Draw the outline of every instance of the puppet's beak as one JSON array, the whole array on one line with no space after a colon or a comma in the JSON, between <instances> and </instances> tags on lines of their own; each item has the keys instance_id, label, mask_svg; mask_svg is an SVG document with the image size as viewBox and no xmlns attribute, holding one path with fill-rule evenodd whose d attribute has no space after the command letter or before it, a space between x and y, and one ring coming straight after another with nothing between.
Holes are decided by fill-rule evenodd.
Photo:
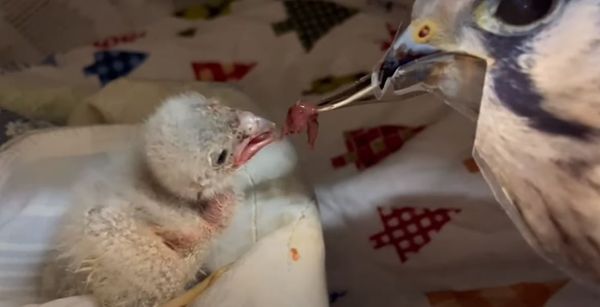
<instances>
[{"instance_id":1,"label":"puppet's beak","mask_svg":"<svg viewBox=\"0 0 600 307\"><path fill-rule=\"evenodd\" d=\"M386 102L401 102L425 94L433 94L458 111L472 119L477 118L483 88L486 65L485 60L462 53L446 52L428 44L416 43L413 39L413 34L410 26L400 31L383 58L373 71L372 75L364 78L353 85L321 101L318 105L318 111L323 112L349 106Z\"/></svg>"}]
</instances>

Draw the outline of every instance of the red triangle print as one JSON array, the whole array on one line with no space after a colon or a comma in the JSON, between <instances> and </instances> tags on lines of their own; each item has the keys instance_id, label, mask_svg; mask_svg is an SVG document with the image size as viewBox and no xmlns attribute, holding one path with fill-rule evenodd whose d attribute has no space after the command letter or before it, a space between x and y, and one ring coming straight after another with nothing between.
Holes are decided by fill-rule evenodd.
<instances>
[{"instance_id":1,"label":"red triangle print","mask_svg":"<svg viewBox=\"0 0 600 307\"><path fill-rule=\"evenodd\" d=\"M256 63L228 63L226 64L214 62L193 62L192 65L196 80L201 81L226 82L229 81L238 81L242 79L255 67Z\"/></svg>"},{"instance_id":2,"label":"red triangle print","mask_svg":"<svg viewBox=\"0 0 600 307\"><path fill-rule=\"evenodd\" d=\"M381 50L385 52L386 51L390 48L397 33L398 29L398 27L388 23L386 23L386 28L388 35L388 39L384 41L381 42L380 45Z\"/></svg>"},{"instance_id":3,"label":"red triangle print","mask_svg":"<svg viewBox=\"0 0 600 307\"><path fill-rule=\"evenodd\" d=\"M398 151L403 147L405 143L425 128L425 126L413 127L385 125L377 127L360 129L347 132L344 133L345 142L347 153L331 158L331 164L334 169L338 169L353 163L359 171L363 170L375 165L390 155Z\"/></svg>"},{"instance_id":4,"label":"red triangle print","mask_svg":"<svg viewBox=\"0 0 600 307\"><path fill-rule=\"evenodd\" d=\"M96 48L103 49L107 49L111 48L120 44L129 43L136 41L137 39L145 37L146 33L144 32L136 32L132 33L129 33L121 35L107 37L107 38L97 41L93 44Z\"/></svg>"},{"instance_id":5,"label":"red triangle print","mask_svg":"<svg viewBox=\"0 0 600 307\"><path fill-rule=\"evenodd\" d=\"M458 209L431 209L408 207L396 208L389 210L378 208L379 215L384 228L384 230L371 236L370 239L373 243L373 248L378 249L389 246L394 247L401 262L402 263L406 262L411 254L417 253L426 245L430 242L434 234L440 232L443 227L449 222L454 214L461 211Z\"/></svg>"}]
</instances>

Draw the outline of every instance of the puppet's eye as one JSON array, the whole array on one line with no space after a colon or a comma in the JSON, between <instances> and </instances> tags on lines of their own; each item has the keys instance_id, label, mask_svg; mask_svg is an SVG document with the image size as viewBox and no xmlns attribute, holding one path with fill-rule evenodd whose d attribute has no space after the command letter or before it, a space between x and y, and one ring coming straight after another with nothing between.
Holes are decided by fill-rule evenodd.
<instances>
[{"instance_id":1,"label":"puppet's eye","mask_svg":"<svg viewBox=\"0 0 600 307\"><path fill-rule=\"evenodd\" d=\"M494 14L495 17L506 24L516 26L523 26L531 24L540 20L548 14L553 6L553 0L501 0L498 5Z\"/></svg>"},{"instance_id":2,"label":"puppet's eye","mask_svg":"<svg viewBox=\"0 0 600 307\"><path fill-rule=\"evenodd\" d=\"M520 35L527 33L541 25L547 23L555 14L562 5L565 0L481 0L474 10L474 19L477 25L486 31L503 36Z\"/></svg>"},{"instance_id":3,"label":"puppet's eye","mask_svg":"<svg viewBox=\"0 0 600 307\"><path fill-rule=\"evenodd\" d=\"M214 154L212 161L214 166L221 166L226 163L229 152L225 149L221 151Z\"/></svg>"}]
</instances>

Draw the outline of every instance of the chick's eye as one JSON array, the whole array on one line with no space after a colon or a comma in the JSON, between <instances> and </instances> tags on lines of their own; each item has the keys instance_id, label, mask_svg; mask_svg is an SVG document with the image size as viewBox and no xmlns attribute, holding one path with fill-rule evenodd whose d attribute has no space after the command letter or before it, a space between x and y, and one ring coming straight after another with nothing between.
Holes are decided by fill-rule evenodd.
<instances>
[{"instance_id":1,"label":"chick's eye","mask_svg":"<svg viewBox=\"0 0 600 307\"><path fill-rule=\"evenodd\" d=\"M542 19L550 12L553 5L556 0L499 0L494 16L499 20L506 24L514 26L526 26Z\"/></svg>"},{"instance_id":2,"label":"chick's eye","mask_svg":"<svg viewBox=\"0 0 600 307\"><path fill-rule=\"evenodd\" d=\"M226 161L228 156L228 151L226 150L222 150L218 155L216 158L217 159L213 162L218 166L219 166L223 165Z\"/></svg>"}]
</instances>

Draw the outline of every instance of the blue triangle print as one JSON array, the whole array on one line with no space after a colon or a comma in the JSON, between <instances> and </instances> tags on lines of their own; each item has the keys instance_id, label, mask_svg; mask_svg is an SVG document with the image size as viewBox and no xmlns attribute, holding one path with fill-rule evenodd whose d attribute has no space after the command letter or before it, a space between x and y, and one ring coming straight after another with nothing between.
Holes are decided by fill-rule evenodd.
<instances>
[{"instance_id":1,"label":"blue triangle print","mask_svg":"<svg viewBox=\"0 0 600 307\"><path fill-rule=\"evenodd\" d=\"M148 55L147 53L138 52L120 51L110 50L112 51L98 51L94 53L94 63L84 68L83 71L85 75L97 75L102 85L103 86L118 78L128 75L145 61Z\"/></svg>"}]
</instances>

